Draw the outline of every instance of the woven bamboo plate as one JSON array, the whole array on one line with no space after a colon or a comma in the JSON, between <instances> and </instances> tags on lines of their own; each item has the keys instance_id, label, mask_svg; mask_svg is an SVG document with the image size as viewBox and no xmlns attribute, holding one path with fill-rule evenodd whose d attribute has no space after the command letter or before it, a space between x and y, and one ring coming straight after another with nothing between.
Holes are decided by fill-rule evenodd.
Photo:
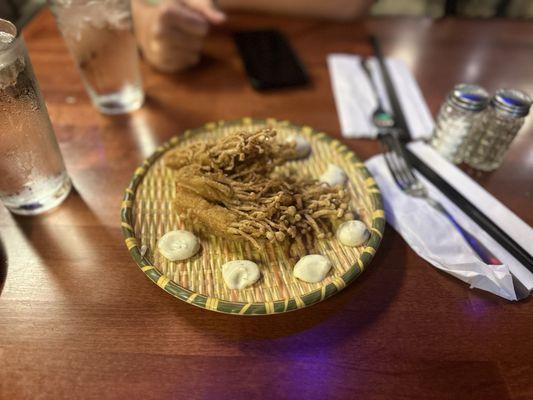
<instances>
[{"instance_id":1,"label":"woven bamboo plate","mask_svg":"<svg viewBox=\"0 0 533 400\"><path fill-rule=\"evenodd\" d=\"M161 146L136 170L123 198L121 212L121 224L127 248L135 261L148 278L173 296L196 306L219 312L244 315L260 315L287 312L315 304L335 294L359 276L372 259L380 243L385 224L384 214L379 189L362 162L342 143L309 127L293 125L287 121L263 120L245 118L240 120L209 123L200 128L186 131L183 135L175 137ZM302 172L317 177L324 171L328 163L336 164L346 171L350 181L348 185L352 198L351 207L371 230L371 237L364 246L353 248L340 245L335 239L320 241L317 246L319 252L329 257L334 266L326 279L319 283L311 284L295 279L292 274L293 265L277 245L269 245L260 253L248 244L222 239L196 229L186 221L181 220L171 206L175 195L173 171L165 167L162 155L171 148L189 143L197 139L229 134L237 130L256 130L267 126L275 128L281 138L294 134L302 135L310 141L312 148L311 156L307 159L288 163ZM183 262L169 262L157 252L156 241L166 232L175 229L187 229L195 232L201 240L202 249L199 255ZM251 287L240 291L227 289L222 279L221 266L226 262L235 259L251 259L259 264L262 274L261 279Z\"/></svg>"}]
</instances>

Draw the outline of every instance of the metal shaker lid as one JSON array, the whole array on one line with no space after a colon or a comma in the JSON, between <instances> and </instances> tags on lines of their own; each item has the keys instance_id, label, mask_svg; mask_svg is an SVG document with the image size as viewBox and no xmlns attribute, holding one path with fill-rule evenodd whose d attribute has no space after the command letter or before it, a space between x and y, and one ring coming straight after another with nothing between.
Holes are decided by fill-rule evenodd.
<instances>
[{"instance_id":1,"label":"metal shaker lid","mask_svg":"<svg viewBox=\"0 0 533 400\"><path fill-rule=\"evenodd\" d=\"M494 107L506 112L516 117L523 117L528 115L531 104L531 99L529 95L522 91L514 89L499 89L491 100L491 103Z\"/></svg>"},{"instance_id":2,"label":"metal shaker lid","mask_svg":"<svg viewBox=\"0 0 533 400\"><path fill-rule=\"evenodd\" d=\"M462 83L455 86L449 96L450 99L453 104L463 109L474 111L479 111L483 109L487 106L489 99L488 92L480 86L472 84L466 84Z\"/></svg>"}]
</instances>

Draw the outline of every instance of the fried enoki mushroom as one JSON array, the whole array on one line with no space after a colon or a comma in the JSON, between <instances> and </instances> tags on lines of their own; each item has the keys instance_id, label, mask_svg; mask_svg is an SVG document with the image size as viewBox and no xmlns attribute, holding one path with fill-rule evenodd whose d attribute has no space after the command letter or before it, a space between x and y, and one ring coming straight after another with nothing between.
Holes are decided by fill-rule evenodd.
<instances>
[{"instance_id":1,"label":"fried enoki mushroom","mask_svg":"<svg viewBox=\"0 0 533 400\"><path fill-rule=\"evenodd\" d=\"M169 153L165 158L166 167L176 170L176 186L178 194L175 204L179 212L184 212L216 235L246 239L259 249L264 242L289 242L291 255L301 255L317 238L321 239L332 236L334 221L353 218L349 211L349 194L340 186L332 187L307 177L300 177L293 171L281 173L275 168L294 157L294 143L278 141L274 130L265 129L254 133L240 132L212 141L201 140Z\"/></svg>"}]
</instances>

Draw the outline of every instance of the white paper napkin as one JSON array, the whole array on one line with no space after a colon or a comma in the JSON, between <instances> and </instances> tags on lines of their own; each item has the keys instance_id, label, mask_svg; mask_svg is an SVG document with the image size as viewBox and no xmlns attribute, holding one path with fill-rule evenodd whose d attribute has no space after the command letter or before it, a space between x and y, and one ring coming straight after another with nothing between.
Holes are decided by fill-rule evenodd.
<instances>
[{"instance_id":1,"label":"white paper napkin","mask_svg":"<svg viewBox=\"0 0 533 400\"><path fill-rule=\"evenodd\" d=\"M414 251L436 267L470 284L471 287L486 290L509 300L516 300L510 271L531 291L533 287L533 274L529 271L438 190L421 176L417 175L427 186L431 196L442 203L461 225L470 232L497 256L505 264L500 266L487 265L480 260L445 216L435 210L423 200L406 195L395 184L382 155L378 155L365 162L380 187L385 205L387 221L398 231ZM409 145L410 149L425 162L430 165L445 179L449 182L466 198L476 198L476 206L511 236L516 241L527 250L533 249L533 229L524 222L460 170L445 160L430 147L421 142L416 142Z\"/></svg>"},{"instance_id":2,"label":"white paper napkin","mask_svg":"<svg viewBox=\"0 0 533 400\"><path fill-rule=\"evenodd\" d=\"M377 132L371 121L371 116L377 105L377 101L368 77L361 64L362 57L356 55L342 54L330 54L327 58L333 93L343 136L354 138L360 137L371 138L376 137ZM386 63L407 123L414 138L427 138L431 136L434 125L432 117L415 79L407 67L400 59L386 59ZM369 69L376 86L385 109L390 112L390 105L376 58L370 58L368 62Z\"/></svg>"}]
</instances>

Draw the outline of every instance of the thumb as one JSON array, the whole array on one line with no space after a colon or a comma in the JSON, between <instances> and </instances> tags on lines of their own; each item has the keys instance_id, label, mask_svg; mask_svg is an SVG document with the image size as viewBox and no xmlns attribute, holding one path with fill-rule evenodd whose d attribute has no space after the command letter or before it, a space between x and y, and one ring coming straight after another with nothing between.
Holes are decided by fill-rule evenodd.
<instances>
[{"instance_id":1,"label":"thumb","mask_svg":"<svg viewBox=\"0 0 533 400\"><path fill-rule=\"evenodd\" d=\"M213 0L185 0L184 2L188 7L204 16L210 23L215 24L220 24L226 20L226 14L224 13L216 7Z\"/></svg>"}]
</instances>

